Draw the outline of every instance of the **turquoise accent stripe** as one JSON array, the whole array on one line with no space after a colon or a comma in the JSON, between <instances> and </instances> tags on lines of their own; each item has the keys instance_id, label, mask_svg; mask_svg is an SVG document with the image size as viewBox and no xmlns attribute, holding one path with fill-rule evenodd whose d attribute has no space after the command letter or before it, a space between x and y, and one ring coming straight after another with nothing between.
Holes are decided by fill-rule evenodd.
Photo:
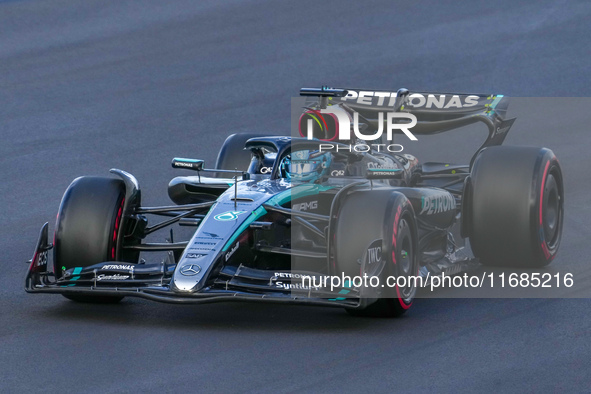
<instances>
[{"instance_id":1,"label":"turquoise accent stripe","mask_svg":"<svg viewBox=\"0 0 591 394\"><path fill-rule=\"evenodd\" d=\"M234 242L238 236L244 232L250 225L253 222L260 217L267 213L266 209L261 206L254 210L251 214L242 224L235 232L234 234L225 245L221 251L227 251Z\"/></svg>"},{"instance_id":2,"label":"turquoise accent stripe","mask_svg":"<svg viewBox=\"0 0 591 394\"><path fill-rule=\"evenodd\" d=\"M307 184L305 185L299 185L281 192L267 200L267 204L272 205L279 206L294 199L317 194L323 191L329 190L334 188L334 186L312 185ZM234 243L237 237L245 231L251 223L267 213L266 209L262 206L261 206L254 210L253 210L251 214L235 232L233 236L229 240L222 249L222 251L227 251Z\"/></svg>"},{"instance_id":3,"label":"turquoise accent stripe","mask_svg":"<svg viewBox=\"0 0 591 394\"><path fill-rule=\"evenodd\" d=\"M350 291L350 290L345 289L341 289L338 294L342 294L345 295L351 292ZM346 300L346 298L342 297L337 297L339 298L327 299L330 301L337 301ZM347 281L344 283L345 287L350 287L351 285L352 284L348 281Z\"/></svg>"},{"instance_id":4,"label":"turquoise accent stripe","mask_svg":"<svg viewBox=\"0 0 591 394\"><path fill-rule=\"evenodd\" d=\"M83 268L84 267L75 267L73 273L73 275L79 275L81 272ZM74 281L79 279L81 277L79 276L75 276L71 278L70 281Z\"/></svg>"},{"instance_id":5,"label":"turquoise accent stripe","mask_svg":"<svg viewBox=\"0 0 591 394\"><path fill-rule=\"evenodd\" d=\"M276 195L266 202L270 205L282 205L287 202L291 200L291 194L292 196L291 190L286 190Z\"/></svg>"},{"instance_id":6,"label":"turquoise accent stripe","mask_svg":"<svg viewBox=\"0 0 591 394\"><path fill-rule=\"evenodd\" d=\"M268 200L267 204L272 205L282 205L291 200L317 194L323 191L329 190L334 188L334 186L312 185L300 185L284 191L276 195Z\"/></svg>"},{"instance_id":7,"label":"turquoise accent stripe","mask_svg":"<svg viewBox=\"0 0 591 394\"><path fill-rule=\"evenodd\" d=\"M493 109L495 109L496 105L498 105L498 104L504 96L502 95L497 95L494 101L491 103L489 107Z\"/></svg>"}]
</instances>

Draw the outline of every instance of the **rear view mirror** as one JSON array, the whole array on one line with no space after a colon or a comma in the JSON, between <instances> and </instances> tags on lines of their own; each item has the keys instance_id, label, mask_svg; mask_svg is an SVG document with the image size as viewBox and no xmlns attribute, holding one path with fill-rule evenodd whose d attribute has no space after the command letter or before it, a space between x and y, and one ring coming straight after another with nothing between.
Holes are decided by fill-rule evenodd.
<instances>
[{"instance_id":1,"label":"rear view mirror","mask_svg":"<svg viewBox=\"0 0 591 394\"><path fill-rule=\"evenodd\" d=\"M199 171L203 170L204 162L204 160L197 159L179 158L173 158L172 163L171 163L173 168L181 168Z\"/></svg>"},{"instance_id":2,"label":"rear view mirror","mask_svg":"<svg viewBox=\"0 0 591 394\"><path fill-rule=\"evenodd\" d=\"M248 172L236 170L212 169L208 169L204 168L204 160L197 159L179 158L174 158L171 163L173 168L180 168L198 171L232 174L235 177L242 176L242 180L249 180L250 176Z\"/></svg>"}]
</instances>

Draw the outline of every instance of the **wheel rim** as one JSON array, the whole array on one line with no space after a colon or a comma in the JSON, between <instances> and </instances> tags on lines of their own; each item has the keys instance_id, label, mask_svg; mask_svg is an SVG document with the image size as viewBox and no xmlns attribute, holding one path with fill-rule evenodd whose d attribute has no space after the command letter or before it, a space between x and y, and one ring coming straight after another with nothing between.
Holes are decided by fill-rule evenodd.
<instances>
[{"instance_id":1,"label":"wheel rim","mask_svg":"<svg viewBox=\"0 0 591 394\"><path fill-rule=\"evenodd\" d=\"M542 214L542 224L545 241L551 251L556 246L560 232L560 226L562 219L562 200L557 182L554 174L550 173L546 179L546 183L544 187L544 196Z\"/></svg>"},{"instance_id":2,"label":"wheel rim","mask_svg":"<svg viewBox=\"0 0 591 394\"><path fill-rule=\"evenodd\" d=\"M407 275L410 273L411 267L412 250L411 241L409 236L405 234L404 238L403 238L401 243L400 258L400 266L404 274ZM402 219L400 225L401 229L404 228L406 230L408 227L406 220Z\"/></svg>"},{"instance_id":3,"label":"wheel rim","mask_svg":"<svg viewBox=\"0 0 591 394\"><path fill-rule=\"evenodd\" d=\"M399 247L398 260L394 256L394 261L397 267L396 271L398 276L402 276L407 277L406 286L402 287L398 286L399 297L407 303L411 302L416 290L414 285L414 281L410 281L408 278L414 274L413 269L415 259L410 226L406 219L402 218L398 225L398 238L397 242ZM395 249L393 252L396 253Z\"/></svg>"}]
</instances>

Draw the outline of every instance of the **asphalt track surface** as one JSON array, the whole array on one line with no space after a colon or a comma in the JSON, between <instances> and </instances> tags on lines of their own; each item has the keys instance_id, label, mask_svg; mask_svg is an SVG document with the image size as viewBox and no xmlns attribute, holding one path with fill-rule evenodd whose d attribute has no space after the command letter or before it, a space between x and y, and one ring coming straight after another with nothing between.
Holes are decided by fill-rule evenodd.
<instances>
[{"instance_id":1,"label":"asphalt track surface","mask_svg":"<svg viewBox=\"0 0 591 394\"><path fill-rule=\"evenodd\" d=\"M178 173L169 167L172 156L201 157L211 164L224 138L233 131L255 131L289 134L290 100L302 86L323 85L422 90L502 93L514 97L590 97L590 31L591 5L588 1L484 2L420 1L415 2L217 1L0 1L0 199L2 218L0 233L0 392L45 391L80 392L191 392L394 391L588 391L591 378L591 320L588 299L419 299L404 318L391 320L355 319L338 309L239 304L176 306L131 299L114 306L84 306L56 296L27 295L23 289L24 275L42 222L53 223L61 195L72 179L83 174L105 175L112 166L124 169L138 176L146 205L167 203L166 183ZM555 106L530 106L541 117L524 115L506 143L551 147L560 158L566 175L566 218L561 253L551 270L577 269L583 282L588 278L591 207L589 200L589 100L557 101ZM575 107L574 115L565 119L562 109ZM429 152L436 156L444 151L435 147ZM461 141L449 150L464 150Z\"/></svg>"}]
</instances>

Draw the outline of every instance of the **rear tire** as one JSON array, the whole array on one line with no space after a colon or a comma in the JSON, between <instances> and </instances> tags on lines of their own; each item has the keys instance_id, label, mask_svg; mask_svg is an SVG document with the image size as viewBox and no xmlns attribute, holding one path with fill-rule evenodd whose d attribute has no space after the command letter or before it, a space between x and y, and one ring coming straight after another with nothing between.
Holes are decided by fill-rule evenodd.
<instances>
[{"instance_id":1,"label":"rear tire","mask_svg":"<svg viewBox=\"0 0 591 394\"><path fill-rule=\"evenodd\" d=\"M550 263L556 255L560 244L563 220L564 191L562 174L559 162L551 150L542 148L499 146L485 149L476 157L467 186L469 203L468 211L468 234L474 255L485 265L521 267L542 267Z\"/></svg>"},{"instance_id":2,"label":"rear tire","mask_svg":"<svg viewBox=\"0 0 591 394\"><path fill-rule=\"evenodd\" d=\"M77 267L86 267L107 261L112 261L116 259L116 247L120 231L123 226L123 208L125 192L124 182L118 179L99 177L81 177L74 180L64 194L59 210L55 233L54 250L54 272L56 278L61 278L66 270ZM81 302L104 303L113 303L118 302L124 297L99 296L83 294L63 294L66 298ZM138 254L128 256L129 262L137 263Z\"/></svg>"}]
</instances>

